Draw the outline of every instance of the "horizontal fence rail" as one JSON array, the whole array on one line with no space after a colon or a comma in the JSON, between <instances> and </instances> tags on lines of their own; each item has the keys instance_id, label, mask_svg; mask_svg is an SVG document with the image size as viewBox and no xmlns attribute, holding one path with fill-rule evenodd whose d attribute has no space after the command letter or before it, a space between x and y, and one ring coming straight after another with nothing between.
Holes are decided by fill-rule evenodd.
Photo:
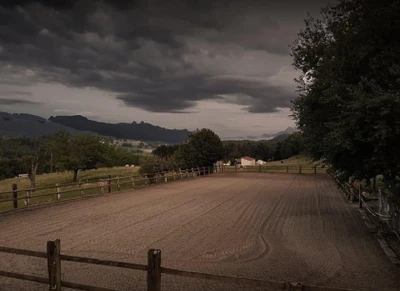
<instances>
[{"instance_id":1,"label":"horizontal fence rail","mask_svg":"<svg viewBox=\"0 0 400 291\"><path fill-rule=\"evenodd\" d=\"M371 207L370 206L368 201L364 196L362 187L360 182L360 184L357 188L349 183L347 182L342 182L335 176L331 174L330 173L331 178L333 178L338 186L344 193L347 199L349 199L351 202L358 201L360 210L361 209L366 209L370 215L376 219L380 222L386 223L387 221L391 219L391 215L381 214L377 212Z\"/></svg>"},{"instance_id":2,"label":"horizontal fence rail","mask_svg":"<svg viewBox=\"0 0 400 291\"><path fill-rule=\"evenodd\" d=\"M262 165L248 166L243 166L237 165L235 166L223 166L225 172L226 171L233 172L231 171L240 172L252 172L275 173L279 173L302 174L312 174L325 173L327 168L326 167L316 166L291 165L283 166L285 165L269 166Z\"/></svg>"},{"instance_id":3,"label":"horizontal fence rail","mask_svg":"<svg viewBox=\"0 0 400 291\"><path fill-rule=\"evenodd\" d=\"M223 168L213 167L197 167L184 170L180 169L150 173L133 175L132 176L112 177L105 179L101 179L96 182L84 183L56 184L52 186L22 189L18 189L17 184L13 184L11 190L0 192L0 212L45 203L62 201L87 197L91 197L109 193L130 190L147 185L170 182L210 174L217 171L223 171Z\"/></svg>"},{"instance_id":4,"label":"horizontal fence rail","mask_svg":"<svg viewBox=\"0 0 400 291\"><path fill-rule=\"evenodd\" d=\"M216 165L213 167L200 167L185 169L180 169L150 173L133 175L131 176L111 177L111 175L106 179L100 179L99 181L86 183L82 182L63 184L56 184L51 186L32 188L18 189L17 184L13 184L10 191L6 191L0 192L0 212L21 208L44 203L62 201L96 196L108 193L130 190L151 184L155 184L174 181L209 174L216 172L233 171L275 173L297 173L302 174L315 173L325 173L325 168L319 167L308 167L292 165L284 166L246 166L242 168L235 166Z\"/></svg>"},{"instance_id":5,"label":"horizontal fence rail","mask_svg":"<svg viewBox=\"0 0 400 291\"><path fill-rule=\"evenodd\" d=\"M63 287L91 291L117 291L119 290L77 283L69 282L61 280L61 262L66 261L113 267L124 268L143 271L147 272L147 291L162 291L161 274L209 280L225 283L229 283L257 287L264 287L270 290L282 290L293 291L297 290L308 291L358 291L354 289L347 289L332 287L328 287L305 285L295 282L279 282L227 276L218 275L167 268L161 266L161 250L155 249L148 250L148 264L146 265L81 257L65 255L61 255L61 244L59 239L56 240L47 242L47 252L40 252L14 248L0 247L0 253L5 253L35 257L43 258L47 258L48 278L27 275L19 273L0 270L0 277L12 278L44 284L49 286L49 290L61 291Z\"/></svg>"}]
</instances>

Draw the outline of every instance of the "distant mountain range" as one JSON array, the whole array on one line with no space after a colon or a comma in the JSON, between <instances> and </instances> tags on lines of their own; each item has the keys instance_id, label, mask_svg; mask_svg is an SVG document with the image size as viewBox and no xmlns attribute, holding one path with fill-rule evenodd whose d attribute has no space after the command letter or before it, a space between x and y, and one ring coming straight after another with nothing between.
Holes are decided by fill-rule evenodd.
<instances>
[{"instance_id":1,"label":"distant mountain range","mask_svg":"<svg viewBox=\"0 0 400 291\"><path fill-rule=\"evenodd\" d=\"M95 132L95 133L106 136L110 136L121 139L129 139L147 141L173 143L180 143L187 139L189 131L185 129L181 130L164 128L147 123L142 122L138 123L134 122L130 123L122 123L112 124L94 121L90 120L85 117L78 115L74 116L62 116L50 117L49 121L72 128L76 130Z\"/></svg>"},{"instance_id":2,"label":"distant mountain range","mask_svg":"<svg viewBox=\"0 0 400 291\"><path fill-rule=\"evenodd\" d=\"M97 134L122 139L127 139L156 142L173 143L178 143L183 142L187 137L190 131L184 130L168 129L142 122L140 123L124 123L112 124L93 121L81 116L58 116L47 119L37 116L29 114L13 114L0 112L0 136L50 136L61 130L74 134L82 133L89 134Z\"/></svg>"},{"instance_id":3,"label":"distant mountain range","mask_svg":"<svg viewBox=\"0 0 400 291\"><path fill-rule=\"evenodd\" d=\"M289 127L287 128L283 131L277 132L279 133L271 134L263 134L262 137L265 138L271 138L276 137L282 135L289 135L294 133L298 131L298 130L292 127Z\"/></svg>"},{"instance_id":4,"label":"distant mountain range","mask_svg":"<svg viewBox=\"0 0 400 291\"><path fill-rule=\"evenodd\" d=\"M29 114L21 113L23 114L9 114L11 113L0 112L0 136L26 136L30 137L37 136L49 136L54 134L59 131L64 131L68 132L72 134L83 133L87 133L59 124L53 123L41 117Z\"/></svg>"}]
</instances>

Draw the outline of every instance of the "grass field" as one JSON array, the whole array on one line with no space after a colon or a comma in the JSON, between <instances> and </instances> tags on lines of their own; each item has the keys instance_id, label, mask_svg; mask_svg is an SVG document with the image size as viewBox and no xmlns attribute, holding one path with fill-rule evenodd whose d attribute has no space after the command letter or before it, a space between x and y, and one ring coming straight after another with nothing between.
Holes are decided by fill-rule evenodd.
<instances>
[{"instance_id":1,"label":"grass field","mask_svg":"<svg viewBox=\"0 0 400 291\"><path fill-rule=\"evenodd\" d=\"M310 158L302 155L297 155L284 160L282 160L283 162L282 164L281 161L272 161L268 162L262 166L297 166L301 165L303 167L311 167L318 166L322 163L318 161L316 162L312 161Z\"/></svg>"},{"instance_id":2,"label":"grass field","mask_svg":"<svg viewBox=\"0 0 400 291\"><path fill-rule=\"evenodd\" d=\"M53 193L57 192L56 184L67 185L59 188L60 191L70 191L70 192L62 194L60 200L66 200L82 196L99 194L100 190L97 182L101 179L106 179L110 174L112 178L118 177L127 177L137 174L139 167L115 167L111 168L101 168L93 170L85 171L80 172L78 178L81 182L81 187L85 190L81 192L79 183L72 183L73 174L71 172L44 174L37 176L37 188L48 187L52 187L50 188L40 189L31 194L30 204L49 202L57 199L56 195L34 197ZM27 192L22 190L30 188L30 182L28 178L14 178L0 181L0 192L11 191L12 187L12 184L16 183L18 190L18 198L24 198ZM6 202L0 203L0 212L3 211L13 209L13 201L8 201ZM7 200L12 198L12 193L7 194L2 194L0 198ZM24 200L20 199L18 202L18 208L25 207ZM117 191L115 184L113 180L112 191ZM130 181L130 177L128 180L120 180L121 183ZM123 191L126 185L122 185L122 189Z\"/></svg>"},{"instance_id":3,"label":"grass field","mask_svg":"<svg viewBox=\"0 0 400 291\"><path fill-rule=\"evenodd\" d=\"M256 172L279 173L289 173L293 174L300 173L304 174L313 173L326 173L326 167L322 168L322 162L318 161L313 161L309 158L305 156L299 155L280 161L270 161L263 165L249 166L242 168L236 168L236 171L251 172ZM225 166L225 171L235 171L235 166ZM315 172L314 167L317 167Z\"/></svg>"},{"instance_id":4,"label":"grass field","mask_svg":"<svg viewBox=\"0 0 400 291\"><path fill-rule=\"evenodd\" d=\"M100 179L107 178L109 174L113 177L120 176L129 176L134 174L138 171L139 167L114 167L110 168L102 168L80 172L78 176L78 180L82 180L84 182L93 181L97 181ZM72 183L73 176L73 172L64 172L60 173L56 173L37 175L37 187L41 187L52 186L58 183L63 184ZM30 187L30 182L28 178L11 178L13 179L0 180L0 192L7 191L11 190L12 184L15 183L17 184L19 189L25 189Z\"/></svg>"},{"instance_id":5,"label":"grass field","mask_svg":"<svg viewBox=\"0 0 400 291\"><path fill-rule=\"evenodd\" d=\"M125 168L124 167L109 169L99 169L95 171L84 172L83 179L78 183L64 183L56 185L61 179L55 179L63 174L57 174L59 175L46 180L46 185L42 184L33 191L29 190L29 184L24 185L26 187L18 186L17 193L17 206L14 205L14 197L10 190L11 188L4 190L8 193L0 193L0 212L11 210L15 208L22 208L33 205L74 199L103 194L135 189L151 184L161 184L178 180L190 178L194 177L192 173L184 172L180 174L176 172L171 172L165 173L160 176L155 176L148 178L138 173L139 167L135 168ZM108 179L111 174L112 180ZM39 177L46 176L51 175L42 175Z\"/></svg>"}]
</instances>

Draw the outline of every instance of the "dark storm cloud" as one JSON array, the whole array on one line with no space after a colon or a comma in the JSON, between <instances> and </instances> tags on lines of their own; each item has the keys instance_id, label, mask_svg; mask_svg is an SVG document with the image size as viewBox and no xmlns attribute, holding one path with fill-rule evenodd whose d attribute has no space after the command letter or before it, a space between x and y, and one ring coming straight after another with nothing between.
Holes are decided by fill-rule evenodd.
<instances>
[{"instance_id":1,"label":"dark storm cloud","mask_svg":"<svg viewBox=\"0 0 400 291\"><path fill-rule=\"evenodd\" d=\"M30 69L39 81L61 83L76 87L93 87L114 92L116 97L127 105L155 112L181 112L196 105L197 101L213 99L243 105L246 111L258 113L276 111L278 107L288 107L295 91L285 85L274 85L267 79L277 73L278 69L267 71L274 58L287 58L291 36L281 32L281 26L268 11L267 1L91 1L50 1L7 1L0 9L0 76L2 66L9 65L22 70ZM242 72L246 67L235 63L238 56L257 58L248 67L248 72ZM238 76L234 78L218 77L226 74Z\"/></svg>"},{"instance_id":2,"label":"dark storm cloud","mask_svg":"<svg viewBox=\"0 0 400 291\"><path fill-rule=\"evenodd\" d=\"M0 98L0 105L23 105L21 104L30 105L38 105L41 103L32 101L20 99L12 99Z\"/></svg>"}]
</instances>

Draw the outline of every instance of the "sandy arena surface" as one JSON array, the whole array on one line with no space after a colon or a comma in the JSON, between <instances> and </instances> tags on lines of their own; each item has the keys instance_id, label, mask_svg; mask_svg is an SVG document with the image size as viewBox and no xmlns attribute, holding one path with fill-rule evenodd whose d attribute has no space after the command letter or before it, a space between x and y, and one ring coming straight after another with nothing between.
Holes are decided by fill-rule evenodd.
<instances>
[{"instance_id":1,"label":"sandy arena surface","mask_svg":"<svg viewBox=\"0 0 400 291\"><path fill-rule=\"evenodd\" d=\"M347 204L331 179L324 175L303 175L240 173L219 173L214 175L144 188L132 191L0 215L0 245L40 251L45 251L47 239L61 238L62 254L117 260L147 264L147 249L156 248L162 249L162 266L215 274L279 281L297 281L307 284L351 288L365 290L400 290L400 268L392 265L381 249L373 234L369 232L355 206ZM63 280L125 290L145 290L146 272L74 263L62 262ZM218 284L214 282L163 275L162 290L267 290L260 288L239 287L233 284ZM0 270L12 271L46 277L46 260L0 253ZM48 290L48 286L12 279L0 278L0 290Z\"/></svg>"}]
</instances>

